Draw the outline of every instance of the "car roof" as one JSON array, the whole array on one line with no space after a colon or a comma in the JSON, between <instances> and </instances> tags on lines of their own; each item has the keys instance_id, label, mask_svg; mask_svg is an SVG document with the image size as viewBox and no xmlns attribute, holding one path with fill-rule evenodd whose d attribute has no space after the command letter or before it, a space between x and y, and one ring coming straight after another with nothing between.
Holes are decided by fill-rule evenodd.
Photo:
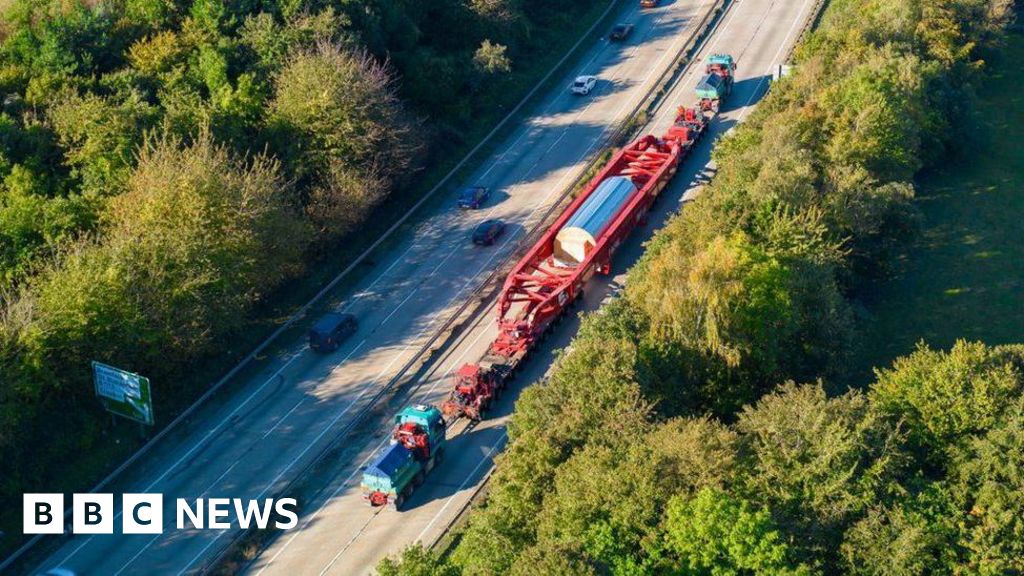
<instances>
[{"instance_id":1,"label":"car roof","mask_svg":"<svg viewBox=\"0 0 1024 576\"><path fill-rule=\"evenodd\" d=\"M353 320L354 316L351 314L335 312L331 312L320 318L313 326L313 330L319 332L327 332L331 331L340 324L345 321Z\"/></svg>"},{"instance_id":2,"label":"car roof","mask_svg":"<svg viewBox=\"0 0 1024 576\"><path fill-rule=\"evenodd\" d=\"M592 75L581 75L576 77L576 82L583 82L587 81L592 78L596 78Z\"/></svg>"}]
</instances>

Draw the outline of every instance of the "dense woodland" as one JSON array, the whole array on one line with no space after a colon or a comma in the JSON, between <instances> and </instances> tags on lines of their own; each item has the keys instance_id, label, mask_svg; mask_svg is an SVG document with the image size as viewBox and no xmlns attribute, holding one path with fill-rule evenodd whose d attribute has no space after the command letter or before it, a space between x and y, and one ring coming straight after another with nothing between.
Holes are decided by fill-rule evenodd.
<instances>
[{"instance_id":1,"label":"dense woodland","mask_svg":"<svg viewBox=\"0 0 1024 576\"><path fill-rule=\"evenodd\" d=\"M705 191L652 240L643 259L631 272L623 296L588 318L548 380L523 391L509 427L509 446L498 462L485 505L473 512L452 554L440 559L418 547L380 565L380 574L719 574L1019 574L1024 566L1024 349L962 342L945 352L922 347L851 390L843 378L848 351L857 334L853 303L861 286L886 274L896 247L914 234L918 219L913 203L913 175L969 145L976 97L1010 7L981 0L832 0L818 29L799 47L796 74L777 84L755 113L714 149L718 172Z\"/></svg>"},{"instance_id":2,"label":"dense woodland","mask_svg":"<svg viewBox=\"0 0 1024 576\"><path fill-rule=\"evenodd\" d=\"M11 0L0 11L0 449L0 498L13 502L20 492L81 490L103 472L100 450L110 450L109 420L93 396L89 361L102 360L151 377L161 423L171 418L163 408L183 405L214 378L198 379L193 367L222 356L226 365L240 352L236 334L250 331L288 283L330 259L337 247L355 232L366 232L367 214L396 194L415 194L418 180L443 154L457 150L537 78L539 57L598 1L552 2L535 0Z\"/></svg>"}]
</instances>

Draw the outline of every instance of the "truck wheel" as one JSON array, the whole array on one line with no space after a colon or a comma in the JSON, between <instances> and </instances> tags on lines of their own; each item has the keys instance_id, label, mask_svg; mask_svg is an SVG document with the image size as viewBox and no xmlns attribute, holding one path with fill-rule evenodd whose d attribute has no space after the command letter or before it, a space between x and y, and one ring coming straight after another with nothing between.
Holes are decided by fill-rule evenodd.
<instances>
[{"instance_id":1,"label":"truck wheel","mask_svg":"<svg viewBox=\"0 0 1024 576\"><path fill-rule=\"evenodd\" d=\"M398 495L393 502L390 503L391 507L396 511L400 511L405 502L405 494L404 492Z\"/></svg>"}]
</instances>

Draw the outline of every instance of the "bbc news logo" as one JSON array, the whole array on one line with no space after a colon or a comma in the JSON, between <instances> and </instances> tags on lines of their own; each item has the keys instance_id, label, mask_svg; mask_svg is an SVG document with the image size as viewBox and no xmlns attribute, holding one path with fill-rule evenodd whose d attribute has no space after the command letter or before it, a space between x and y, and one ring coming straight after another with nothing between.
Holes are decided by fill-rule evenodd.
<instances>
[{"instance_id":1,"label":"bbc news logo","mask_svg":"<svg viewBox=\"0 0 1024 576\"><path fill-rule=\"evenodd\" d=\"M235 522L240 529L254 528L265 529L271 525L276 529L287 530L294 528L298 524L297 501L292 498L253 500L215 498L190 500L178 497L175 502L175 525L178 530L191 529L226 530L232 528ZM72 494L72 534L113 534L116 520L120 516L120 531L124 534L159 534L165 532L164 519L163 495L158 493L122 493L120 515L115 510L113 494ZM64 519L64 494L23 494L23 534L61 534L65 532Z\"/></svg>"}]
</instances>

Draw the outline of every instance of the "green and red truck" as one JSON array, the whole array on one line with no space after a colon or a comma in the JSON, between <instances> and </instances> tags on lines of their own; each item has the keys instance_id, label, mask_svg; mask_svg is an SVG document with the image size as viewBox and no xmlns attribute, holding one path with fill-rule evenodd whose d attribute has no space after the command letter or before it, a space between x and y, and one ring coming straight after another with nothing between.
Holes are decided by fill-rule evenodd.
<instances>
[{"instance_id":1,"label":"green and red truck","mask_svg":"<svg viewBox=\"0 0 1024 576\"><path fill-rule=\"evenodd\" d=\"M407 407L395 416L391 442L377 454L372 463L364 470L361 486L364 499L372 506L388 505L399 510L415 489L435 466L443 460L446 443L446 423L439 409L432 406L416 405Z\"/></svg>"}]
</instances>

